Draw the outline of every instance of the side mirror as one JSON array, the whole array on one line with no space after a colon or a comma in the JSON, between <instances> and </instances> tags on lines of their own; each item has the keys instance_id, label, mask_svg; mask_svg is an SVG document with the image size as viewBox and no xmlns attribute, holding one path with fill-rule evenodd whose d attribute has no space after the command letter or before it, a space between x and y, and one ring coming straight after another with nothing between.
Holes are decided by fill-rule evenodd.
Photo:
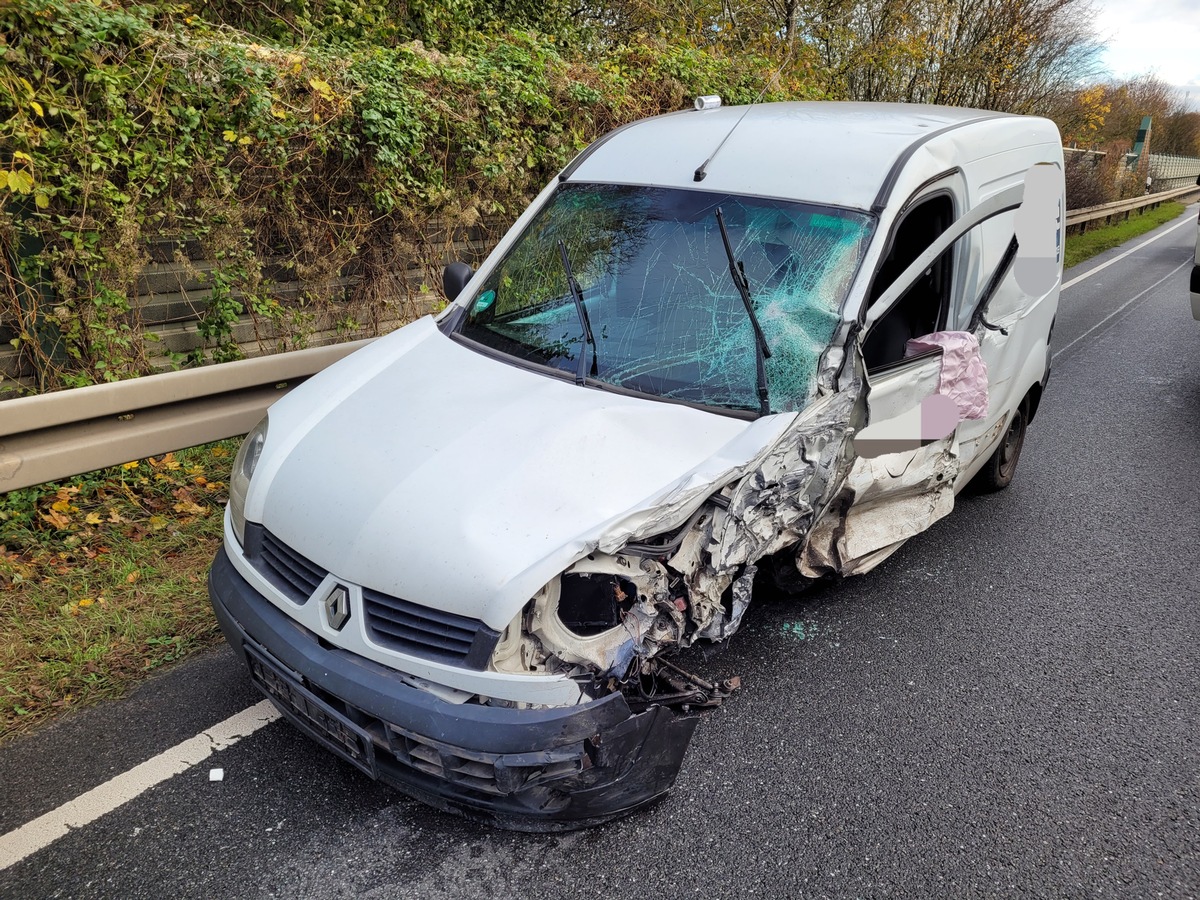
<instances>
[{"instance_id":1,"label":"side mirror","mask_svg":"<svg viewBox=\"0 0 1200 900\"><path fill-rule=\"evenodd\" d=\"M453 302L474 275L473 269L465 263L457 261L445 266L442 279L443 289L448 301Z\"/></svg>"}]
</instances>

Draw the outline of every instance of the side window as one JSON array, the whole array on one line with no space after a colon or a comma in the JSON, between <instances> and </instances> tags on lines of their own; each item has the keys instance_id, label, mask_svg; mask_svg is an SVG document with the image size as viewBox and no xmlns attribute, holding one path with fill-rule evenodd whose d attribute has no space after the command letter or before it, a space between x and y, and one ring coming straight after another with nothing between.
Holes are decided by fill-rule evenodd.
<instances>
[{"instance_id":1,"label":"side window","mask_svg":"<svg viewBox=\"0 0 1200 900\"><path fill-rule=\"evenodd\" d=\"M940 330L949 309L953 268L953 251L944 253L913 285L901 300L872 328L863 345L864 357L868 369L874 369L902 359L909 339ZM953 221L953 204L950 196L942 194L925 200L907 212L897 228L887 256L882 260L868 298L868 309L895 280Z\"/></svg>"}]
</instances>

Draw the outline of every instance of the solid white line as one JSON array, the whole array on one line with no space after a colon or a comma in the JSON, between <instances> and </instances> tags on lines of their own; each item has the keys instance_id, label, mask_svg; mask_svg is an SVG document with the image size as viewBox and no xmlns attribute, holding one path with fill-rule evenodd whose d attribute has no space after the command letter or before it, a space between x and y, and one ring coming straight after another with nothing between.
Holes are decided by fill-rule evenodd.
<instances>
[{"instance_id":1,"label":"solid white line","mask_svg":"<svg viewBox=\"0 0 1200 900\"><path fill-rule=\"evenodd\" d=\"M1183 220L1162 232L1130 249L1063 284L1060 290L1065 290L1123 259L1181 227L1192 222L1193 216L1185 216Z\"/></svg>"},{"instance_id":2,"label":"solid white line","mask_svg":"<svg viewBox=\"0 0 1200 900\"><path fill-rule=\"evenodd\" d=\"M0 837L0 872L17 863L75 829L83 826L112 811L156 785L186 770L278 718L280 714L269 701L265 700L219 723L208 730L178 744L141 764L22 826Z\"/></svg>"},{"instance_id":3,"label":"solid white line","mask_svg":"<svg viewBox=\"0 0 1200 900\"><path fill-rule=\"evenodd\" d=\"M1189 259L1149 287L1142 291L1084 333L1054 353L1051 359L1055 359L1071 347L1097 330L1142 297L1186 267L1193 264L1190 258Z\"/></svg>"}]
</instances>

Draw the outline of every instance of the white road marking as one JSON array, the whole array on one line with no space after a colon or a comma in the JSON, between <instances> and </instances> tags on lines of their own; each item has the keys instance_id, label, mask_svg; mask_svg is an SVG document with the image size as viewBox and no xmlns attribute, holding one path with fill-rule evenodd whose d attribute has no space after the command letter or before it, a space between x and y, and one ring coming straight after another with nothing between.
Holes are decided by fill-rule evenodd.
<instances>
[{"instance_id":1,"label":"white road marking","mask_svg":"<svg viewBox=\"0 0 1200 900\"><path fill-rule=\"evenodd\" d=\"M1063 284L1060 290L1065 290L1123 259L1181 227L1190 223L1196 217L1188 215L1182 221L1149 239L1076 277Z\"/></svg>"},{"instance_id":2,"label":"white road marking","mask_svg":"<svg viewBox=\"0 0 1200 900\"><path fill-rule=\"evenodd\" d=\"M207 730L167 750L30 822L0 837L0 872L47 846L73 829L81 827L114 810L156 785L200 763L217 751L225 749L281 716L270 702L265 700L230 717Z\"/></svg>"},{"instance_id":3,"label":"white road marking","mask_svg":"<svg viewBox=\"0 0 1200 900\"><path fill-rule=\"evenodd\" d=\"M1136 295L1095 325L1053 354L1052 359L1056 359L1068 349L1094 332L1148 293L1186 267L1192 265L1193 261L1189 259L1152 285Z\"/></svg>"}]
</instances>

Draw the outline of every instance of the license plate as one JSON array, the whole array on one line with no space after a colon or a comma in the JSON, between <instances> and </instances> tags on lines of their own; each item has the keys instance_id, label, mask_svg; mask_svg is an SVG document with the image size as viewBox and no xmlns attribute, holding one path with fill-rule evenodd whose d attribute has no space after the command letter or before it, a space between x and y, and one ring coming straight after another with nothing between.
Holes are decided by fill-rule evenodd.
<instances>
[{"instance_id":1,"label":"license plate","mask_svg":"<svg viewBox=\"0 0 1200 900\"><path fill-rule=\"evenodd\" d=\"M248 642L244 645L252 680L259 689L275 702L293 725L332 752L354 765L373 778L378 778L373 741L367 732L303 686L263 652Z\"/></svg>"}]
</instances>

